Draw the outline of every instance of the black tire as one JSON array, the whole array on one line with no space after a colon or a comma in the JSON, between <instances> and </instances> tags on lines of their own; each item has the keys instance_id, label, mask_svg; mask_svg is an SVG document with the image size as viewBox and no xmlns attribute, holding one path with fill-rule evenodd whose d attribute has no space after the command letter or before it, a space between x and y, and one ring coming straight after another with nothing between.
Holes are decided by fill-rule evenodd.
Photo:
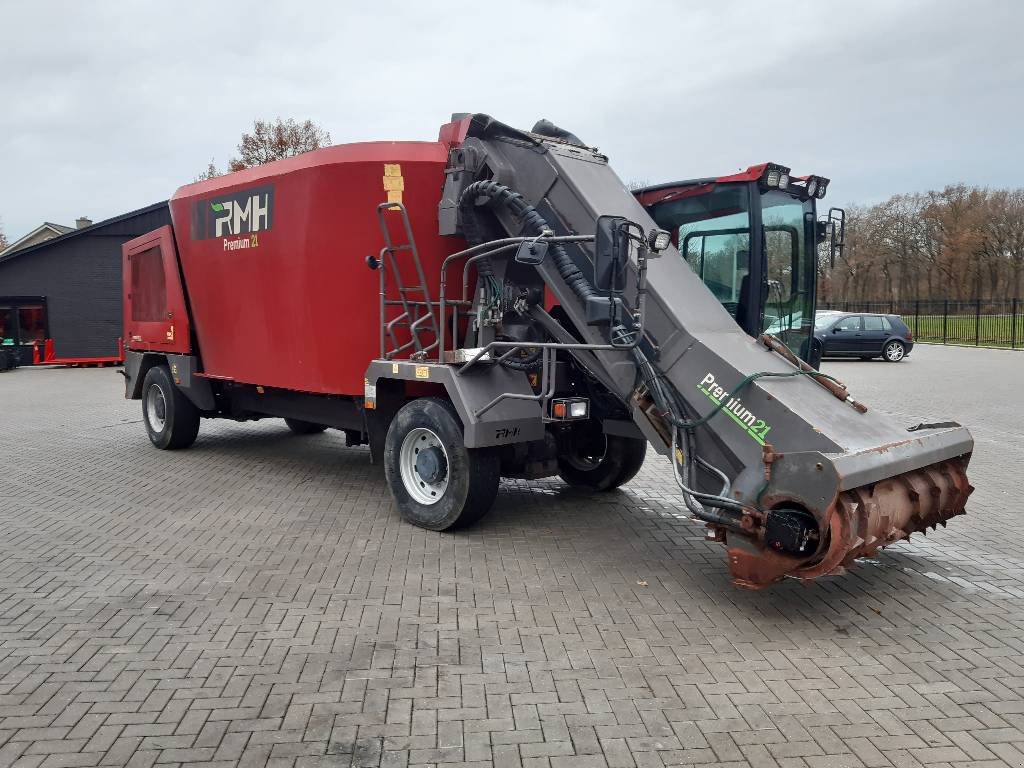
<instances>
[{"instance_id":1,"label":"black tire","mask_svg":"<svg viewBox=\"0 0 1024 768\"><path fill-rule=\"evenodd\" d=\"M647 440L604 434L597 422L588 422L586 427L582 425L573 432L568 444L558 457L559 475L567 484L600 492L611 491L628 482L636 476L643 464L647 447Z\"/></svg>"},{"instance_id":2,"label":"black tire","mask_svg":"<svg viewBox=\"0 0 1024 768\"><path fill-rule=\"evenodd\" d=\"M283 418L286 424L292 433L299 435L319 434L326 430L327 426L310 422L288 418Z\"/></svg>"},{"instance_id":3,"label":"black tire","mask_svg":"<svg viewBox=\"0 0 1024 768\"><path fill-rule=\"evenodd\" d=\"M400 514L408 522L428 530L441 531L473 524L489 511L496 497L500 476L500 459L498 451L492 448L471 449L465 447L462 426L451 403L438 398L419 398L404 405L392 420L385 439L384 464L386 478Z\"/></svg>"},{"instance_id":4,"label":"black tire","mask_svg":"<svg viewBox=\"0 0 1024 768\"><path fill-rule=\"evenodd\" d=\"M199 410L174 384L166 366L158 365L149 369L144 379L142 390L142 407L144 424L150 440L157 448L169 450L185 448L193 444L198 434L200 417Z\"/></svg>"},{"instance_id":5,"label":"black tire","mask_svg":"<svg viewBox=\"0 0 1024 768\"><path fill-rule=\"evenodd\" d=\"M901 362L905 356L905 346L899 340L891 340L885 344L883 350L882 357L886 362L895 363Z\"/></svg>"}]
</instances>

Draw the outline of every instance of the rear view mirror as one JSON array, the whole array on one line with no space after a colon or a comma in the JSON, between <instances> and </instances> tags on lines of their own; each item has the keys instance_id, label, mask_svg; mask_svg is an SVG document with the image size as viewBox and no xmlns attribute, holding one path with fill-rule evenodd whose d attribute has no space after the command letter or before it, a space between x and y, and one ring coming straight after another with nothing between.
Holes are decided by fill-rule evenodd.
<instances>
[{"instance_id":1,"label":"rear view mirror","mask_svg":"<svg viewBox=\"0 0 1024 768\"><path fill-rule=\"evenodd\" d=\"M629 221L623 217L613 216L600 216L597 221L594 260L594 285L598 290L616 294L622 293L625 286L626 271L630 252Z\"/></svg>"},{"instance_id":2,"label":"rear view mirror","mask_svg":"<svg viewBox=\"0 0 1024 768\"><path fill-rule=\"evenodd\" d=\"M836 258L842 255L842 251L845 244L845 209L834 207L829 209L828 216L828 222L830 233L830 264L833 269L835 265Z\"/></svg>"}]
</instances>

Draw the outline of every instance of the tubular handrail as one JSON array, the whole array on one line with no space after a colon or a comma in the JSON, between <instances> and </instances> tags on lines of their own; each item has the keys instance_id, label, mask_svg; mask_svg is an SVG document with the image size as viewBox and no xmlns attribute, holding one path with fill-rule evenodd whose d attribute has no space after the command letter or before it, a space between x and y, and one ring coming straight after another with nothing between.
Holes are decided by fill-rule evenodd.
<instances>
[{"instance_id":1,"label":"tubular handrail","mask_svg":"<svg viewBox=\"0 0 1024 768\"><path fill-rule=\"evenodd\" d=\"M463 304L468 303L468 276L470 267L475 261L509 251L525 242L567 243L594 242L595 236L589 235L545 236L524 236L503 238L476 245L449 255L442 263L440 273L439 306L439 353L438 360L442 361L445 350L445 334L447 270L452 261L462 258L468 258L463 268L463 277L461 298L451 301ZM455 329L453 328L453 350L455 350Z\"/></svg>"}]
</instances>

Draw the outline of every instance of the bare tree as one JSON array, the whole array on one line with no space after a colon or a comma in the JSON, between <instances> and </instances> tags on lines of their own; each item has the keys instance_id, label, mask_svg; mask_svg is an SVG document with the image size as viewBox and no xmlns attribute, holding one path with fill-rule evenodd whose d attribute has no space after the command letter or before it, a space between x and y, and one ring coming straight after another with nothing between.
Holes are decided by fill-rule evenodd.
<instances>
[{"instance_id":1,"label":"bare tree","mask_svg":"<svg viewBox=\"0 0 1024 768\"><path fill-rule=\"evenodd\" d=\"M4 232L2 224L2 220L0 220L0 251L4 250L9 244Z\"/></svg>"},{"instance_id":2,"label":"bare tree","mask_svg":"<svg viewBox=\"0 0 1024 768\"><path fill-rule=\"evenodd\" d=\"M279 117L274 121L255 120L252 133L244 133L237 148L239 156L230 160L229 170L233 172L294 156L330 145L331 138L328 132L308 119L299 124L293 119L283 120Z\"/></svg>"},{"instance_id":3,"label":"bare tree","mask_svg":"<svg viewBox=\"0 0 1024 768\"><path fill-rule=\"evenodd\" d=\"M843 258L834 271L822 268L819 295L831 301L879 301L902 302L917 299L1000 299L1021 298L1024 290L1024 189L988 189L957 184L924 193L898 195L871 207L853 207L848 211L847 242Z\"/></svg>"},{"instance_id":4,"label":"bare tree","mask_svg":"<svg viewBox=\"0 0 1024 768\"><path fill-rule=\"evenodd\" d=\"M192 182L198 182L218 177L222 174L216 166L214 159L212 157L206 169L206 170L201 173L194 178Z\"/></svg>"}]
</instances>

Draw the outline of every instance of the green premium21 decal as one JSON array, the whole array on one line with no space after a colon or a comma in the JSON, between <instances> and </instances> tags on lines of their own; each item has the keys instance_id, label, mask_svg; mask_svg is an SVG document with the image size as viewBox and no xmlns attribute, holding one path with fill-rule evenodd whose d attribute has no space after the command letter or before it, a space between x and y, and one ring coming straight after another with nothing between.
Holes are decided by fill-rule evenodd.
<instances>
[{"instance_id":1,"label":"green premium21 decal","mask_svg":"<svg viewBox=\"0 0 1024 768\"><path fill-rule=\"evenodd\" d=\"M698 389L735 422L753 439L760 445L764 445L768 434L771 428L764 420L758 418L744 406L739 397L730 397L729 391L717 384L714 376L710 371L698 385Z\"/></svg>"}]
</instances>

